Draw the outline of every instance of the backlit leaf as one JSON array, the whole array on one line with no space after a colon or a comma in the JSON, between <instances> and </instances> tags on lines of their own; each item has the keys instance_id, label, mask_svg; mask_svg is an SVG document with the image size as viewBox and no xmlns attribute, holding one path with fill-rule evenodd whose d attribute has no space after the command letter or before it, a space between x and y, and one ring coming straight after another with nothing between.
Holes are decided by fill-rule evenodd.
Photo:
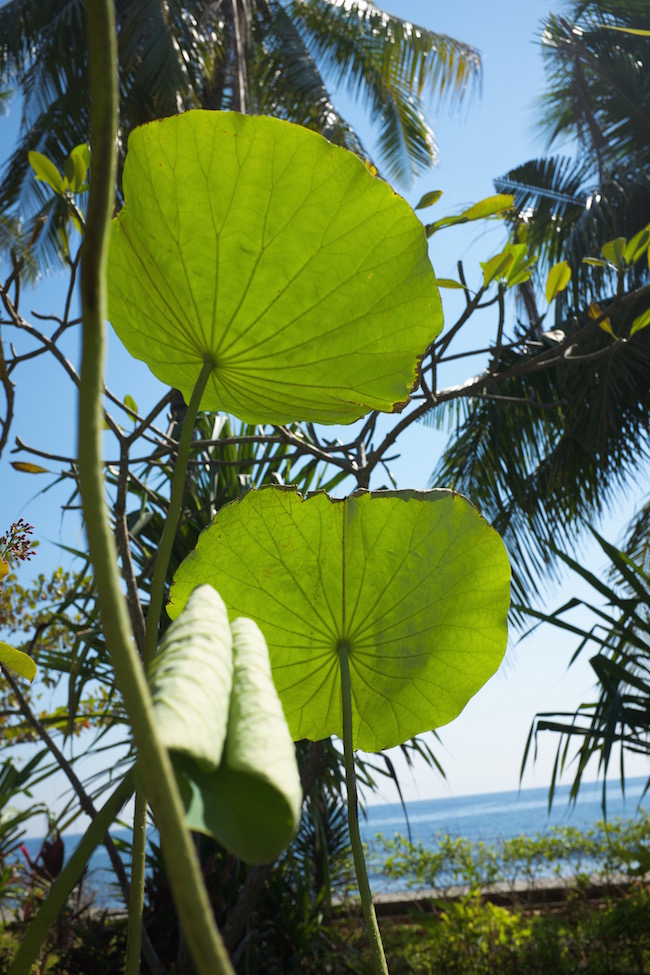
<instances>
[{"instance_id":1,"label":"backlit leaf","mask_svg":"<svg viewBox=\"0 0 650 975\"><path fill-rule=\"evenodd\" d=\"M36 674L37 669L34 660L27 654L10 646L9 644L0 641L0 663L4 666L10 669L22 677L32 682Z\"/></svg>"},{"instance_id":2,"label":"backlit leaf","mask_svg":"<svg viewBox=\"0 0 650 975\"><path fill-rule=\"evenodd\" d=\"M339 644L343 640L350 646L354 746L371 752L390 747L451 721L498 667L505 649L510 570L503 542L468 501L451 491L360 492L342 501L318 493L303 501L294 489L268 488L249 494L220 510L212 526L202 533L195 551L178 567L171 593L170 616L178 616L194 586L207 582L218 588L231 615L244 614L259 623L267 641L274 680L293 738L317 740L342 733Z\"/></svg>"},{"instance_id":3,"label":"backlit leaf","mask_svg":"<svg viewBox=\"0 0 650 975\"><path fill-rule=\"evenodd\" d=\"M443 190L435 190L424 194L414 208L416 210L427 208L437 203L443 194Z\"/></svg>"},{"instance_id":4,"label":"backlit leaf","mask_svg":"<svg viewBox=\"0 0 650 975\"><path fill-rule=\"evenodd\" d=\"M486 287L493 281L501 277L505 276L508 270L515 263L515 255L506 251L496 255L486 262L481 262L481 267L483 271L484 282L483 286Z\"/></svg>"},{"instance_id":5,"label":"backlit leaf","mask_svg":"<svg viewBox=\"0 0 650 975\"><path fill-rule=\"evenodd\" d=\"M64 193L64 183L63 178L54 164L48 157L39 152L31 151L28 154L28 159L31 167L35 174L37 179L46 183L58 194Z\"/></svg>"},{"instance_id":6,"label":"backlit leaf","mask_svg":"<svg viewBox=\"0 0 650 975\"><path fill-rule=\"evenodd\" d=\"M636 262L644 253L648 249L648 245L650 241L650 227L647 226L640 231L630 239L626 246L624 255L625 261L628 265Z\"/></svg>"},{"instance_id":7,"label":"backlit leaf","mask_svg":"<svg viewBox=\"0 0 650 975\"><path fill-rule=\"evenodd\" d=\"M501 216L514 207L514 196L506 194L498 194L482 200L456 215L448 216L426 226L427 237L432 235L436 231L445 227L482 219L486 219L495 216Z\"/></svg>"},{"instance_id":8,"label":"backlit leaf","mask_svg":"<svg viewBox=\"0 0 650 975\"><path fill-rule=\"evenodd\" d=\"M634 334L650 325L650 308L649 308L636 318L631 326L629 334L631 338Z\"/></svg>"},{"instance_id":9,"label":"backlit leaf","mask_svg":"<svg viewBox=\"0 0 650 975\"><path fill-rule=\"evenodd\" d=\"M159 379L181 390L188 401L206 356L215 366L202 400L202 408L230 412L247 421L281 423L302 418L327 423L350 422L374 408L389 411L406 399L416 375L418 359L442 328L442 312L422 226L409 206L384 182L371 176L358 158L307 129L277 119L207 111L194 111L145 125L131 133L123 180L125 205L113 222L109 260L109 318L130 353L146 362Z\"/></svg>"},{"instance_id":10,"label":"backlit leaf","mask_svg":"<svg viewBox=\"0 0 650 975\"><path fill-rule=\"evenodd\" d=\"M17 461L11 462L11 466L18 471L32 474L49 473L48 469L36 464L30 462Z\"/></svg>"},{"instance_id":11,"label":"backlit leaf","mask_svg":"<svg viewBox=\"0 0 650 975\"><path fill-rule=\"evenodd\" d=\"M549 304L553 301L556 296L566 288L571 278L571 269L567 262L562 261L553 266L549 271L546 284L546 299Z\"/></svg>"},{"instance_id":12,"label":"backlit leaf","mask_svg":"<svg viewBox=\"0 0 650 975\"><path fill-rule=\"evenodd\" d=\"M620 269L622 266L627 242L623 236L604 243L601 249L603 255L615 268Z\"/></svg>"}]
</instances>

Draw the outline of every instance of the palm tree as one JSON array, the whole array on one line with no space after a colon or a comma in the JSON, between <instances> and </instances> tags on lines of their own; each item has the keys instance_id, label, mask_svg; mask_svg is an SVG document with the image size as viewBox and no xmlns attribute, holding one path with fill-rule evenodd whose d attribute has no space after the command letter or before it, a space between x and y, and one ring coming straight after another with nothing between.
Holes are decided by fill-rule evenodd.
<instances>
[{"instance_id":1,"label":"palm tree","mask_svg":"<svg viewBox=\"0 0 650 975\"><path fill-rule=\"evenodd\" d=\"M528 599L550 567L552 545L574 545L579 527L599 517L647 455L650 409L650 330L641 331L628 341L632 321L648 307L649 270L646 258L624 266L621 275L582 263L585 256L600 257L602 244L619 236L630 238L650 221L650 38L611 28L650 28L650 7L640 0L576 0L566 18L550 16L543 26L542 43L550 85L541 101L542 121L552 141L570 137L576 140L576 158L554 156L529 162L496 181L498 190L515 193L514 230L539 258L540 276L525 285L524 319L512 328L517 347L499 351L492 370L508 370L508 379L490 390L491 396L461 402L455 431L433 476L436 483L450 483L474 499L507 541L515 566L515 592L521 602ZM571 287L556 305L555 330L543 325L536 301L550 266L565 259L572 269ZM595 326L580 347L566 347L565 356L550 369L517 374L535 355L544 355L560 339L583 335L590 322ZM616 302L609 324L618 341L592 321L594 301L604 308Z\"/></svg>"},{"instance_id":2,"label":"palm tree","mask_svg":"<svg viewBox=\"0 0 650 975\"><path fill-rule=\"evenodd\" d=\"M116 0L119 39L121 99L120 150L124 154L128 133L138 124L194 108L227 109L279 116L317 130L333 142L368 157L358 136L337 108L330 88L334 80L366 104L379 129L379 161L389 178L405 183L434 161L437 147L421 106L425 90L449 99L460 98L481 70L478 51L460 42L401 20L362 0L178 0ZM45 213L52 218L38 242L44 261L51 261L62 248L55 234L59 222L49 210L55 205L31 177L26 152L36 149L50 157L61 168L72 147L88 140L88 117L84 4L76 0L10 0L0 8L0 89L14 86L22 97L21 138L6 166L0 187L0 214L21 213L24 235L30 239L34 220Z\"/></svg>"},{"instance_id":3,"label":"palm tree","mask_svg":"<svg viewBox=\"0 0 650 975\"><path fill-rule=\"evenodd\" d=\"M597 297L611 282L582 263L584 256L598 256L603 243L619 236L630 238L650 221L650 37L626 32L631 28L650 29L650 7L642 0L574 0L569 17L550 16L543 26L541 40L549 88L539 100L539 126L552 146L571 140L577 147L576 156L554 155L527 161L494 182L501 192L514 192L517 218L526 222L529 242L547 268L559 260L568 260L573 272L572 288L558 304L559 315ZM631 288L649 279L647 266L638 265L629 272L627 285Z\"/></svg>"},{"instance_id":4,"label":"palm tree","mask_svg":"<svg viewBox=\"0 0 650 975\"><path fill-rule=\"evenodd\" d=\"M551 732L558 736L557 756L552 781L552 791L560 773L570 766L575 770L571 796L576 799L585 773L595 758L603 775L603 807L605 803L607 771L618 747L621 751L619 766L622 784L625 779L625 754L650 755L650 575L641 567L594 532L599 545L610 561L609 580L603 581L574 560L562 555L564 562L597 593L607 599L607 605L602 607L583 600L572 599L551 614L527 610L528 615L570 632L581 639L571 662L585 649L594 650L590 663L597 679L596 699L579 705L575 713L547 713L538 715L533 725L526 750L526 758L541 732ZM589 625L583 625L570 615L577 606L589 611Z\"/></svg>"}]
</instances>

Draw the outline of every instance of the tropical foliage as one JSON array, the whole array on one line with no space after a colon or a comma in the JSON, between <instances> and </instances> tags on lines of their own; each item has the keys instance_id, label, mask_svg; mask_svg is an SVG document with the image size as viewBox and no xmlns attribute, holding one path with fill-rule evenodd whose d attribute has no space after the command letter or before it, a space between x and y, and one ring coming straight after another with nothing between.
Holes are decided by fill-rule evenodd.
<instances>
[{"instance_id":1,"label":"tropical foliage","mask_svg":"<svg viewBox=\"0 0 650 975\"><path fill-rule=\"evenodd\" d=\"M538 125L551 146L576 146L575 154L546 156L520 165L495 182L500 191L513 192L517 208L515 222L525 224L529 244L547 266L566 259L573 272L572 287L557 307L556 318L610 293L617 283L607 267L594 274L582 259L598 255L604 242L620 237L631 238L650 222L650 36L629 32L626 28L650 28L648 5L638 0L574 0L565 16L551 15L542 26L541 45L547 76L547 89L538 101ZM630 290L648 281L647 265L629 263L622 286Z\"/></svg>"},{"instance_id":2,"label":"tropical foliage","mask_svg":"<svg viewBox=\"0 0 650 975\"><path fill-rule=\"evenodd\" d=\"M336 85L364 103L378 128L380 164L388 177L405 183L432 163L436 153L435 140L423 114L423 95L433 92L444 99L460 98L479 76L479 53L464 43L391 16L365 0L297 0L288 4L273 0L233 0L219 5L205 0L175 0L167 5L137 0L121 0L116 4L120 69L120 159L124 159L128 134L138 125L194 108L227 109L274 116L303 124L367 159L366 152L357 133L336 107ZM11 0L0 7L0 87L13 87L21 94L21 138L6 166L0 188L0 211L3 215L0 243L36 253L46 264L67 251L67 239L60 237L67 218L66 198L51 196L32 180L27 162L28 151L40 151L61 169L73 146L89 141L87 65L84 6L72 0L50 0L36 5L29 0Z\"/></svg>"},{"instance_id":3,"label":"tropical foliage","mask_svg":"<svg viewBox=\"0 0 650 975\"><path fill-rule=\"evenodd\" d=\"M581 704L574 713L539 714L531 731L526 753L530 754L541 733L550 731L559 736L554 773L551 785L551 800L558 777L566 770L573 770L572 797L576 797L585 773L593 758L597 758L598 770L603 778L603 805L605 801L605 783L612 759L617 759L616 768L624 787L626 754L650 756L650 577L643 567L594 533L610 564L609 580L605 581L565 554L560 553L563 562L607 601L605 607L583 599L573 598L549 615L527 609L526 614L581 637L573 657L574 661L584 652L596 652L589 658L596 680L595 700ZM580 622L574 611L580 607L588 610L592 625Z\"/></svg>"},{"instance_id":4,"label":"tropical foliage","mask_svg":"<svg viewBox=\"0 0 650 975\"><path fill-rule=\"evenodd\" d=\"M489 397L460 401L452 418L445 409L432 413L431 422L449 422L454 432L433 476L433 483L452 483L472 496L503 533L517 568L516 582L521 601L530 596L553 563L552 546L573 546L582 526L599 518L646 458L650 416L648 334L642 332L650 304L647 244L650 233L650 38L624 29L649 26L647 5L643 2L573 2L566 16L550 16L544 24L541 37L549 87L540 101L540 119L553 142L575 139L575 158L553 156L526 163L495 182L497 189L513 193L515 206L508 216L515 246L525 244L538 269L517 288L520 301L506 312L515 342L498 350L497 363L505 376ZM554 268L565 272L570 282L551 309L547 281ZM553 358L560 348L564 352L553 367L520 375L523 364Z\"/></svg>"}]
</instances>

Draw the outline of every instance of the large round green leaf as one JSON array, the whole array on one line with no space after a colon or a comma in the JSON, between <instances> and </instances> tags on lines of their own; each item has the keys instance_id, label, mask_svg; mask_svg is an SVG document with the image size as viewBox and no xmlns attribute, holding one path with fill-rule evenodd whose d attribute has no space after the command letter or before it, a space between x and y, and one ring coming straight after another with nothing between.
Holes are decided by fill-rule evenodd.
<instances>
[{"instance_id":1,"label":"large round green leaf","mask_svg":"<svg viewBox=\"0 0 650 975\"><path fill-rule=\"evenodd\" d=\"M109 318L132 355L145 361L163 382L181 389L188 401L206 356L215 363L201 407L228 411L250 422L285 422L302 419L328 423L352 421L372 409L387 410L405 400L416 374L417 360L441 329L442 313L423 228L408 205L387 184L372 176L358 158L304 128L277 119L216 112L196 111L144 125L130 136L123 180L125 205L113 222L109 258Z\"/></svg>"},{"instance_id":2,"label":"large round green leaf","mask_svg":"<svg viewBox=\"0 0 650 975\"><path fill-rule=\"evenodd\" d=\"M342 732L339 646L348 645L352 690L354 747L372 751L390 747L451 721L497 668L505 651L510 569L503 542L466 499L447 491L360 492L340 502L320 493L303 500L294 490L273 488L252 492L222 509L176 574L169 609L171 617L178 615L193 588L202 581L218 587L231 614L242 613L256 620L266 637L275 683L294 739L319 739Z\"/></svg>"}]
</instances>

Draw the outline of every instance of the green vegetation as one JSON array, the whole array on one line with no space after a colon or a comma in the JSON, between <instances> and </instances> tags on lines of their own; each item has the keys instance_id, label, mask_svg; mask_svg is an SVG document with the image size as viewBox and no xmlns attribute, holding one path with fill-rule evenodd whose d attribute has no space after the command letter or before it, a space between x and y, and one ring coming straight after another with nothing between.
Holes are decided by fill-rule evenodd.
<instances>
[{"instance_id":1,"label":"green vegetation","mask_svg":"<svg viewBox=\"0 0 650 975\"><path fill-rule=\"evenodd\" d=\"M560 883L575 887L591 878L606 882L614 882L634 873L645 857L650 840L650 812L642 810L634 820L603 820L586 829L569 826L551 826L547 832L528 836L517 836L489 844L441 833L434 837L431 844L411 843L401 835L383 843L387 854L383 870L389 877L404 881L409 887L439 890L442 897L451 886L462 886L474 895L496 884L502 885L506 890L517 885L517 897L535 896L535 883L541 878L554 877Z\"/></svg>"},{"instance_id":2,"label":"green vegetation","mask_svg":"<svg viewBox=\"0 0 650 975\"><path fill-rule=\"evenodd\" d=\"M26 816L11 811L11 799L61 769L74 793L25 882L7 865L4 894L21 900L20 943L6 971L14 975L39 967L100 972L99 962L137 975L142 959L154 974L190 972L388 971L359 838L356 779L371 787L384 759L360 759L356 751L397 747L438 760L416 736L452 720L495 671L505 653L511 556L522 618L532 579L641 457L649 417L648 223L627 220L583 254L592 289L570 251L550 251L511 196L501 193L425 223L384 182L326 96L306 43L381 110L381 149L389 171L403 178L432 158L433 146L417 103L425 84L460 94L477 64L472 50L355 3L227 3L217 31L198 26L208 4L175 4L163 17L149 5L87 0L87 34L77 5L62 19L57 0L39 6L14 0L0 9L0 78L23 89L26 132L0 191L2 244L11 258L1 285L0 381L5 399L0 451L10 442L18 374L39 356L52 356L79 390L78 449L70 458L21 442L16 471L70 483L69 507L81 503L87 539L81 570L21 588L9 574L30 552L30 527L16 522L3 538L0 565L6 643L0 645L6 692L5 741L39 740L45 747L19 772L7 759L0 778L2 853L16 852ZM388 929L392 971L609 971L644 970L648 945L628 933L648 909L643 889L598 913L578 913L555 924L479 904L475 888L517 870L530 881L537 863L606 854L607 870L631 856L642 864L646 834L580 838L569 833L492 850L453 841L438 855L396 844L390 870L411 870L420 884L445 872L469 878L470 895L433 920L417 919L425 952L399 948L404 932ZM590 726L562 723L554 729L584 742L580 761L598 753L606 769L612 744L647 749L647 572L605 545L624 585L594 668L604 690ZM418 421L447 422L457 425L439 468L439 482L475 497L507 541L456 490L396 490L389 464L403 433ZM435 281L426 239L465 223L496 220L509 231L500 250L454 280ZM87 860L101 841L107 848L128 914L127 928L71 913ZM130 352L171 389L140 413L141 390L119 397L104 388L105 320ZM56 251L70 275L65 307L48 323L23 317L21 284ZM348 835L361 897L368 945L330 910ZM86 726L94 735L92 750L121 748L100 782L82 781L64 746ZM106 830L135 794L130 875ZM490 358L482 372L453 387L439 384L439 366L477 353ZM35 664L68 703L38 714L38 689L22 689ZM457 349L471 316L487 308L494 312L494 337ZM84 811L92 823L65 865L57 833ZM465 306L444 331L438 285L463 293ZM162 844L145 894L145 840L150 815ZM63 350L78 325L84 341L80 373ZM628 68L648 39L639 32L620 40ZM626 140L599 156L600 176L633 146ZM536 291L559 310L551 332L534 304ZM509 323L509 295L526 300L529 321ZM575 71L591 48L571 38ZM286 61L267 86L265 71L280 51ZM596 101L605 99L597 71L587 78ZM434 189L417 206L429 214L441 197ZM81 287L82 318L73 317L77 278ZM353 424L333 437L323 424ZM69 83L88 69L89 86Z\"/></svg>"}]
</instances>

